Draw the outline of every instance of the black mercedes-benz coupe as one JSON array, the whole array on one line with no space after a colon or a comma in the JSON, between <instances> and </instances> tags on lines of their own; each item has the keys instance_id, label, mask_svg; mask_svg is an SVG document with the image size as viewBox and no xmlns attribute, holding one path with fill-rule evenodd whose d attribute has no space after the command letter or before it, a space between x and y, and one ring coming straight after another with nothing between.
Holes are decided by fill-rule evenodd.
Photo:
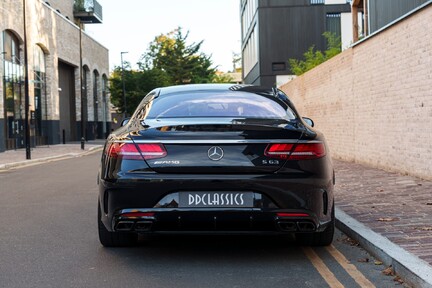
<instances>
[{"instance_id":1,"label":"black mercedes-benz coupe","mask_svg":"<svg viewBox=\"0 0 432 288\"><path fill-rule=\"evenodd\" d=\"M108 137L102 156L98 179L99 189L98 222L100 243L105 246L128 246L136 244L139 234L169 233L223 233L294 234L298 240L308 245L328 245L332 242L334 231L334 173L328 148L322 134L314 129L312 119L301 118L289 98L280 90L255 86L222 84L204 84L166 87L155 89L145 96L130 119Z\"/></svg>"}]
</instances>

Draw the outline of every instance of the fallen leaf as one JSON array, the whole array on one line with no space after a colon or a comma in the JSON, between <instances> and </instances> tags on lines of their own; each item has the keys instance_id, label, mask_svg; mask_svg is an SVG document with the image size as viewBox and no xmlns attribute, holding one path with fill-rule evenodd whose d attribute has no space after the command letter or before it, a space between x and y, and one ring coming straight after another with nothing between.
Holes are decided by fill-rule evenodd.
<instances>
[{"instance_id":1,"label":"fallen leaf","mask_svg":"<svg viewBox=\"0 0 432 288\"><path fill-rule=\"evenodd\" d=\"M358 259L358 262L364 263L369 262L369 258L360 258L362 259Z\"/></svg>"},{"instance_id":2,"label":"fallen leaf","mask_svg":"<svg viewBox=\"0 0 432 288\"><path fill-rule=\"evenodd\" d=\"M427 231L432 231L432 227L415 227L414 229L416 230Z\"/></svg>"},{"instance_id":3,"label":"fallen leaf","mask_svg":"<svg viewBox=\"0 0 432 288\"><path fill-rule=\"evenodd\" d=\"M427 205L432 205L432 202L428 202L428 203L425 204Z\"/></svg>"},{"instance_id":4,"label":"fallen leaf","mask_svg":"<svg viewBox=\"0 0 432 288\"><path fill-rule=\"evenodd\" d=\"M399 276L397 276L393 279L396 283L397 282L401 284L405 283L404 282Z\"/></svg>"},{"instance_id":5,"label":"fallen leaf","mask_svg":"<svg viewBox=\"0 0 432 288\"><path fill-rule=\"evenodd\" d=\"M341 239L342 242L348 244L352 246L359 246L359 242L349 237L343 237L345 238Z\"/></svg>"},{"instance_id":6,"label":"fallen leaf","mask_svg":"<svg viewBox=\"0 0 432 288\"><path fill-rule=\"evenodd\" d=\"M391 266L387 268L382 271L383 274L388 276L392 275L393 277L394 273L392 268Z\"/></svg>"},{"instance_id":7,"label":"fallen leaf","mask_svg":"<svg viewBox=\"0 0 432 288\"><path fill-rule=\"evenodd\" d=\"M376 265L381 265L384 263L382 262L377 260L373 263Z\"/></svg>"},{"instance_id":8,"label":"fallen leaf","mask_svg":"<svg viewBox=\"0 0 432 288\"><path fill-rule=\"evenodd\" d=\"M390 222L399 220L397 218L385 217L383 218L378 218L377 221L384 222Z\"/></svg>"}]
</instances>

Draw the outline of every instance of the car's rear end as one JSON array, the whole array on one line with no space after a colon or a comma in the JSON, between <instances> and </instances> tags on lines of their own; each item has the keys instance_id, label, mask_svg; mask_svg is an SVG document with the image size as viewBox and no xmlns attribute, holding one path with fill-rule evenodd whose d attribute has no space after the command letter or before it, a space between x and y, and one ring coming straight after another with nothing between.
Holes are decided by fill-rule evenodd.
<instances>
[{"instance_id":1,"label":"car's rear end","mask_svg":"<svg viewBox=\"0 0 432 288\"><path fill-rule=\"evenodd\" d=\"M310 238L312 244L323 245L329 244L333 231L333 171L327 147L321 134L306 126L289 101L270 90L264 94L261 89L256 92L233 91L220 86L205 88L191 86L180 91L172 89L155 91L145 98L127 125L111 135L106 144L102 159L99 184L101 243L107 246L127 245L134 242L137 233L296 233L299 237Z\"/></svg>"}]
</instances>

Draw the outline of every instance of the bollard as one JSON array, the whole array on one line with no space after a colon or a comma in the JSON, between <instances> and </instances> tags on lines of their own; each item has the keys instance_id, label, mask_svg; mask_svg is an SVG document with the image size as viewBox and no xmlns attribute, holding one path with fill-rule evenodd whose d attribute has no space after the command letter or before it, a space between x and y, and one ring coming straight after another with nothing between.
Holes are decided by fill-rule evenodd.
<instances>
[{"instance_id":1,"label":"bollard","mask_svg":"<svg viewBox=\"0 0 432 288\"><path fill-rule=\"evenodd\" d=\"M81 149L84 150L85 148L85 140L83 136L81 139Z\"/></svg>"},{"instance_id":2,"label":"bollard","mask_svg":"<svg viewBox=\"0 0 432 288\"><path fill-rule=\"evenodd\" d=\"M62 141L63 139L62 143L65 144L66 144L65 135L65 129L63 129L62 132Z\"/></svg>"}]
</instances>

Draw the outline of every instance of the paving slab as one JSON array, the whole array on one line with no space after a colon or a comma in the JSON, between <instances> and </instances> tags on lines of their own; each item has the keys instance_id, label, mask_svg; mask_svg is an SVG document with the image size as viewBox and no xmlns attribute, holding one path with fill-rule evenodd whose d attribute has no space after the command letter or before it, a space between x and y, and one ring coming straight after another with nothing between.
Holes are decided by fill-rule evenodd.
<instances>
[{"instance_id":1,"label":"paving slab","mask_svg":"<svg viewBox=\"0 0 432 288\"><path fill-rule=\"evenodd\" d=\"M373 253L372 246L379 246L378 250L374 254L393 267L401 276L409 281L416 287L432 287L432 181L428 181L414 177L386 171L354 163L335 160L336 182L335 193L336 205L339 211L337 215L338 228L357 239L368 250ZM357 223L367 228L367 230L360 229ZM381 237L373 237L368 234L378 235ZM368 230L372 233L364 233ZM397 257L402 254L406 256ZM417 259L421 261L412 260Z\"/></svg>"}]
</instances>

